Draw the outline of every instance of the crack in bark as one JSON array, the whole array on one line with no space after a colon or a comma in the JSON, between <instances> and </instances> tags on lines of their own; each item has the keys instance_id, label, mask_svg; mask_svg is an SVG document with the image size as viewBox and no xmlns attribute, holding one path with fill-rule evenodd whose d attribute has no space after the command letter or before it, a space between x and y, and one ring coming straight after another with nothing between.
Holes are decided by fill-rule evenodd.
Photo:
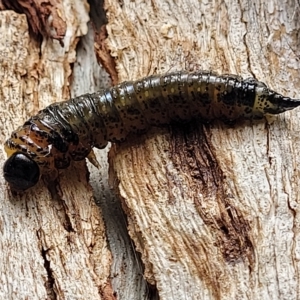
<instances>
[{"instance_id":1,"label":"crack in bark","mask_svg":"<svg viewBox=\"0 0 300 300\"><path fill-rule=\"evenodd\" d=\"M190 188L194 190L195 195L202 195L204 198L195 198L195 205L204 223L208 226L216 231L216 242L221 250L224 258L227 262L234 263L242 259L248 258L251 262L253 258L253 246L251 241L250 230L251 226L243 214L234 204L234 198L226 190L226 181L223 173L213 152L208 135L211 133L205 131L201 125L196 132L197 123L192 122L179 127L175 126L172 129L174 144L171 145L172 156L175 167L185 174L190 174L191 181L189 184ZM214 211L207 210L208 202L211 205L216 202L216 207ZM180 184L177 184L177 188L180 188ZM171 178L170 182L175 181Z\"/></svg>"},{"instance_id":2,"label":"crack in bark","mask_svg":"<svg viewBox=\"0 0 300 300\"><path fill-rule=\"evenodd\" d=\"M64 200L62 200L62 205L64 209L63 210L63 217L64 221L62 223L63 226L66 231L70 233L75 232L76 232L72 225L71 219L70 218L68 214L68 208Z\"/></svg>"},{"instance_id":3,"label":"crack in bark","mask_svg":"<svg viewBox=\"0 0 300 300\"><path fill-rule=\"evenodd\" d=\"M44 261L44 266L47 273L47 279L45 283L45 287L47 292L48 299L54 300L58 299L54 289L55 283L55 281L52 270L50 266L50 260L48 260L46 255L47 255L48 250L44 250L42 247L41 253Z\"/></svg>"}]
</instances>

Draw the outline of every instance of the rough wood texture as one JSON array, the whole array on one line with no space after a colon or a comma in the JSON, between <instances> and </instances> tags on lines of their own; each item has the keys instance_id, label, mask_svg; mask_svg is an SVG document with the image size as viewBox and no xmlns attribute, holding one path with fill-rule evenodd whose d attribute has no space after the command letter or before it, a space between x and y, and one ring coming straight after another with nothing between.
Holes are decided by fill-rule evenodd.
<instances>
[{"instance_id":1,"label":"rough wood texture","mask_svg":"<svg viewBox=\"0 0 300 300\"><path fill-rule=\"evenodd\" d=\"M42 182L35 188L21 195L12 195L1 176L0 227L0 245L1 253L0 266L1 280L0 299L115 299L110 280L111 255L107 248L104 225L101 214L93 199L93 192L87 181L87 171L84 161L71 168L60 177L62 201L52 200L46 187ZM70 97L68 82L71 71L71 65L75 60L75 51L79 37L87 32L88 13L86 3L78 0L78 6L73 6L68 14L64 14L68 28L68 34L63 40L64 48L56 41L43 39L41 46L29 35L26 17L10 11L0 11L0 88L1 145L12 130L40 108L57 100L62 100ZM1 161L4 162L4 153L1 151ZM65 5L70 8L65 0Z\"/></svg>"},{"instance_id":2,"label":"rough wood texture","mask_svg":"<svg viewBox=\"0 0 300 300\"><path fill-rule=\"evenodd\" d=\"M1 253L0 264L1 283L0 298L7 299L101 299L153 299L147 283L143 277L143 268L126 230L126 219L119 202L108 187L107 149L96 154L102 167L100 171L89 165L92 190L88 182L88 171L83 161L60 175L60 184L62 201L53 201L43 182L23 195L12 195L1 177L1 190L3 195L0 199L2 232L0 242ZM97 57L108 66L111 59L103 44L103 6L100 1L93 1L91 9L92 23L88 24L88 3L81 1L62 1L55 4L64 28L58 42L53 40L56 36L49 36L44 32L50 32L53 24L49 23L40 24L39 39L27 32L35 31L33 26L40 19L34 19L37 12L32 15L28 25L25 17L10 11L0 12L0 102L1 108L0 115L2 124L1 131L1 145L13 129L20 125L31 115L52 102L64 100L85 93L94 91L110 84L110 80L97 63ZM0 8L4 9L3 3L10 4L3 0ZM5 158L2 152L1 158L2 164ZM95 205L94 200L100 205L100 209ZM48 12L51 20L51 16L51 8Z\"/></svg>"},{"instance_id":3,"label":"rough wood texture","mask_svg":"<svg viewBox=\"0 0 300 300\"><path fill-rule=\"evenodd\" d=\"M242 122L231 128L218 122L208 125L193 123L186 126L175 126L168 129L154 129L144 137L132 137L128 142L116 147L110 156L111 178L123 201L123 206L128 216L130 234L142 256L146 268L145 275L148 281L158 286L160 299L299 299L299 192L299 119L300 113L298 109L278 117L258 122ZM299 96L299 4L294 1L167 1L122 1L106 0L108 41L107 45L115 59L120 81L136 79L151 74L174 70L198 68L255 77L265 82L274 89L289 96Z\"/></svg>"},{"instance_id":4,"label":"rough wood texture","mask_svg":"<svg viewBox=\"0 0 300 300\"><path fill-rule=\"evenodd\" d=\"M129 230L146 266L145 275L149 282L157 285L160 299L299 299L299 207L299 157L299 109L279 117L258 123L242 123L231 128L219 123L204 126L196 123L162 129L154 129L143 137L134 137L111 153L111 179L122 197L124 208L128 216ZM299 89L299 53L298 48L299 6L296 2L228 1L120 1L106 0L106 7L109 21L107 46L115 59L120 81L173 70L198 68L258 77L283 94L294 96ZM124 283L109 281L109 271L112 258L108 251L101 214L93 201L93 192L88 183L85 163L81 162L62 173L60 181L63 201L53 202L43 182L22 196L12 195L1 177L0 218L1 280L0 299L114 299L116 290L118 299L133 299L150 298L149 293L144 296L145 285L135 273L124 277L124 270L134 273L139 266L130 253L128 240L112 246L121 250L116 250L113 263L115 277ZM85 64L91 67L82 81L78 77L83 61L74 67L74 85L70 87L71 64L75 62L78 39L87 32L88 8L85 1L67 1L62 1L65 12L59 15L67 26L67 33L62 43L44 38L41 45L28 36L27 19L10 11L0 13L0 95L1 141L31 114L52 102L69 98L70 93L84 93L83 87L91 89L99 83L91 61ZM99 179L99 172L92 170L91 181L96 195L111 197L103 188L104 176ZM107 232L115 235L119 225L122 238L124 229L121 213L118 225ZM124 244L124 258L118 258Z\"/></svg>"},{"instance_id":5,"label":"rough wood texture","mask_svg":"<svg viewBox=\"0 0 300 300\"><path fill-rule=\"evenodd\" d=\"M108 161L107 157L110 146L102 150L95 149L96 156L101 165L99 170L90 163L88 165L90 176L90 183L93 189L93 193L96 203L100 206L104 220L108 243L112 256L111 269L110 274L112 287L117 299L155 299L151 294L147 283L143 277L143 266L138 254L136 254L134 246L127 232L126 217L121 207L120 201L109 187L108 176ZM94 32L90 23L88 34L82 38L77 48L77 59L73 69L73 81L71 93L75 96L79 95L83 93L92 92L104 86L110 86L109 80L103 82L104 76L99 77L102 71L97 63L96 55L94 53ZM92 21L94 27L99 16L93 16ZM95 45L96 51L103 46ZM95 12L96 8L90 7Z\"/></svg>"},{"instance_id":6,"label":"rough wood texture","mask_svg":"<svg viewBox=\"0 0 300 300\"><path fill-rule=\"evenodd\" d=\"M85 0L82 3L59 0L46 1L34 0L27 1L17 0L13 1L7 0L0 0L0 9L11 9L16 12L24 14L27 16L27 20L30 25L30 31L36 35L41 35L46 38L50 38L59 40L63 44L68 27L72 23L74 26L76 22L76 15L72 13L75 11L81 11L86 12L89 8L88 4ZM82 22L86 21L86 16L83 16ZM75 19L72 20L73 16Z\"/></svg>"}]
</instances>

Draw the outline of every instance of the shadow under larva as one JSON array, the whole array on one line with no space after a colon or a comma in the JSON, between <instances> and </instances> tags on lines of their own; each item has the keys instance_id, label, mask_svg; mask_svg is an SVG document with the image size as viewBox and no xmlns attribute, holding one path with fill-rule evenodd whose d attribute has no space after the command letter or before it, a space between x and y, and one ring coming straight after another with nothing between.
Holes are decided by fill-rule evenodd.
<instances>
[{"instance_id":1,"label":"shadow under larva","mask_svg":"<svg viewBox=\"0 0 300 300\"><path fill-rule=\"evenodd\" d=\"M172 121L188 121L196 118L202 121L208 121L219 119L227 122L239 119L259 119L268 114L278 114L296 107L300 105L300 100L282 96L268 88L265 84L252 78L244 79L239 76L230 74L220 75L207 71L189 72L177 72L146 77L136 81L123 82L113 87L91 94L86 94L70 100L52 104L33 116L20 127L14 131L4 145L8 158L4 165L4 178L14 190L25 190L35 185L43 175L50 176L54 179L57 175L57 170L67 168L72 160L77 161L82 160L90 154L93 147L104 148L108 142L123 141L129 133L138 133L145 132L149 127L167 124Z\"/></svg>"}]
</instances>

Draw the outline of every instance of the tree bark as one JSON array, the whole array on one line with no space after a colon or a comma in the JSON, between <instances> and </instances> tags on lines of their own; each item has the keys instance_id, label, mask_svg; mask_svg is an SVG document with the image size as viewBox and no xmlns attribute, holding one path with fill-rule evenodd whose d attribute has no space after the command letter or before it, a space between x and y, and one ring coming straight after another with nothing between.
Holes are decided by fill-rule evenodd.
<instances>
[{"instance_id":1,"label":"tree bark","mask_svg":"<svg viewBox=\"0 0 300 300\"><path fill-rule=\"evenodd\" d=\"M298 215L299 189L298 185L300 160L296 157L300 142L298 137L299 109L258 122L242 122L230 128L219 121L204 125L198 122L153 129L145 135L130 137L123 145L114 145L110 153L110 179L120 197L127 217L129 233L145 265L144 274L149 283L157 287L160 299L299 299L299 224ZM54 201L42 182L22 195L13 195L2 178L0 209L1 284L0 299L148 299L153 297L139 274L141 267L126 236L124 215L114 208L118 203L112 192L107 189L106 164L106 152L96 151L102 167L99 171L89 165L90 179L84 162L74 164L60 175L61 201ZM106 43L99 42L99 28L94 21L96 55L110 73L114 83L169 71L202 69L254 77L267 83L271 88L288 96L296 96L299 89L299 6L297 2L264 1L128 1L106 0L105 5L108 19ZM71 96L93 91L102 85L91 49L93 42L91 35L80 38L88 32L89 7L85 1L70 1L57 2L55 9L49 9L53 22L49 24L44 19L32 20L34 13L26 11L30 26L34 35L30 35L25 16L9 11L0 11L0 115L2 124L1 141L5 140L12 131L31 115L52 102L64 100ZM94 204L93 195L102 206L101 210ZM109 59L108 50L116 65ZM103 218L107 229L106 238ZM113 255L108 250L107 242Z\"/></svg>"},{"instance_id":2,"label":"tree bark","mask_svg":"<svg viewBox=\"0 0 300 300\"><path fill-rule=\"evenodd\" d=\"M0 299L136 299L152 299L150 290L142 275L142 266L126 230L126 220L119 202L108 186L107 149L98 153L98 159L102 167L100 171L91 166L87 170L85 162L76 163L59 176L61 200L53 200L43 181L23 194L14 195L2 178L1 183L1 234L0 243L1 253L0 266L1 280ZM110 56L103 43L105 18L102 1L92 1L90 6L83 1L48 2L41 6L41 2L33 0L29 7L26 2L12 2L3 0L0 4L0 41L0 88L1 109L0 114L2 123L1 138L2 144L12 131L40 109L56 101L60 101L108 86L111 82L103 69L99 67L97 60L102 62L110 72L111 77L115 82L117 74ZM6 9L11 7L22 15ZM2 152L1 161L5 161L5 156ZM89 23L89 11L93 20Z\"/></svg>"},{"instance_id":3,"label":"tree bark","mask_svg":"<svg viewBox=\"0 0 300 300\"><path fill-rule=\"evenodd\" d=\"M110 157L112 180L121 197L127 215L129 233L142 255L147 280L158 287L160 299L299 299L299 223L298 218L299 204L299 159L297 154L299 147L299 109L257 122L241 122L232 127L219 122L203 125L197 122L163 129L153 129L145 136L132 138L125 143L114 147ZM159 74L169 71L200 69L224 73L238 74L244 77L254 77L268 84L271 88L293 98L299 90L299 4L294 1L156 1L140 2L106 0L108 22L108 46L115 59L120 81L133 80L155 73Z\"/></svg>"},{"instance_id":4,"label":"tree bark","mask_svg":"<svg viewBox=\"0 0 300 300\"><path fill-rule=\"evenodd\" d=\"M14 195L1 178L1 217L1 280L0 299L115 299L109 278L111 258L107 245L104 225L101 214L92 197L92 190L86 180L86 168L83 162L66 171L60 178L62 201L53 201L46 187L42 182L36 187L21 195ZM26 17L11 11L2 11L0 28L1 102L1 119L2 123L1 138L2 144L11 131L21 124L32 114L54 101L69 98L68 79L71 73L70 63L75 62L75 52L78 37L87 33L88 11L82 6L74 10L72 16L73 22L62 16L63 21L69 24L70 35L64 39L65 45L62 49L58 41L44 38L41 44L29 35ZM80 12L78 19L73 18ZM0 159L4 161L3 152Z\"/></svg>"}]
</instances>

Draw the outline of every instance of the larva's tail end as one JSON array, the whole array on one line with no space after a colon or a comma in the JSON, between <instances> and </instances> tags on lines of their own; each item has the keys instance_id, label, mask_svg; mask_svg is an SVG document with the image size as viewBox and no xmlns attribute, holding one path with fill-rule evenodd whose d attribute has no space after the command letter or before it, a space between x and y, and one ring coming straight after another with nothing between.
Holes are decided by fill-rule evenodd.
<instances>
[{"instance_id":1,"label":"larva's tail end","mask_svg":"<svg viewBox=\"0 0 300 300\"><path fill-rule=\"evenodd\" d=\"M300 99L294 99L287 97L282 97L280 102L279 103L279 109L281 108L283 112L289 110L293 109L299 106L300 106Z\"/></svg>"},{"instance_id":2,"label":"larva's tail end","mask_svg":"<svg viewBox=\"0 0 300 300\"><path fill-rule=\"evenodd\" d=\"M279 114L289 110L291 110L300 106L300 99L295 99L287 97L285 97L279 94L275 93L271 95L269 95L268 99L267 104L264 108L264 113L269 114Z\"/></svg>"}]
</instances>

